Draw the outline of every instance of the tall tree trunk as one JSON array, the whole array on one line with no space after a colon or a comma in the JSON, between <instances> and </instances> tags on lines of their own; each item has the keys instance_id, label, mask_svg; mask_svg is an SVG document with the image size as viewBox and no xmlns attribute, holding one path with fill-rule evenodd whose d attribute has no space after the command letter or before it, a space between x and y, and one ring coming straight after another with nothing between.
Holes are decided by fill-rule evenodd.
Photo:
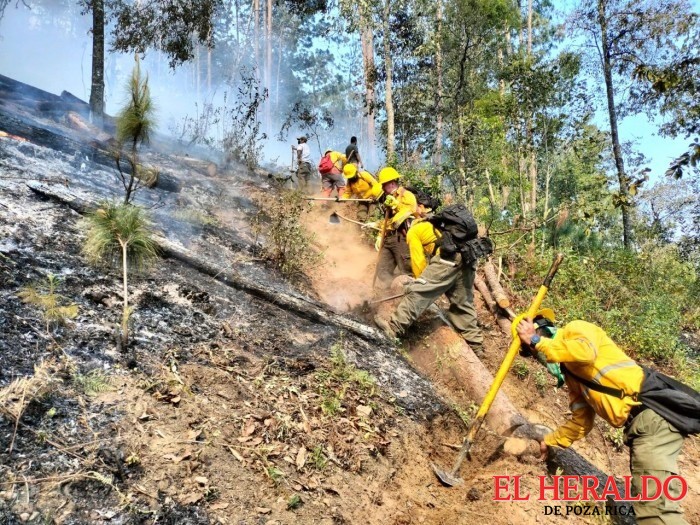
<instances>
[{"instance_id":1,"label":"tall tree trunk","mask_svg":"<svg viewBox=\"0 0 700 525\"><path fill-rule=\"evenodd\" d=\"M437 79L436 102L436 134L434 146L433 162L439 166L442 162L443 136L443 68L442 37L443 7L442 0L437 0L436 13L436 75ZM440 186L442 185L442 181L440 177Z\"/></svg>"},{"instance_id":2,"label":"tall tree trunk","mask_svg":"<svg viewBox=\"0 0 700 525\"><path fill-rule=\"evenodd\" d=\"M270 92L272 84L272 15L273 4L272 0L267 0L266 19L266 37L265 42L266 46L265 69L265 86L268 91L268 96L264 103L264 124L268 137L271 133L271 103Z\"/></svg>"},{"instance_id":3,"label":"tall tree trunk","mask_svg":"<svg viewBox=\"0 0 700 525\"><path fill-rule=\"evenodd\" d=\"M529 207L532 213L536 212L537 182L537 164L534 140L534 130L532 110L528 106L526 121L526 150L527 158L526 163L530 189L529 202ZM532 23L532 18L533 0L528 0L527 7L527 57L530 61L532 54L532 42L533 38Z\"/></svg>"},{"instance_id":4,"label":"tall tree trunk","mask_svg":"<svg viewBox=\"0 0 700 525\"><path fill-rule=\"evenodd\" d=\"M104 112L104 92L105 88L104 71L104 33L105 19L104 0L93 0L92 6L93 22L92 74L90 100L89 102L95 124L101 126L103 122Z\"/></svg>"},{"instance_id":5,"label":"tall tree trunk","mask_svg":"<svg viewBox=\"0 0 700 525\"><path fill-rule=\"evenodd\" d=\"M253 38L255 66L257 68L261 67L260 66L259 46L260 28L260 22L259 18L260 14L260 0L253 0L252 12L254 24L254 40Z\"/></svg>"},{"instance_id":6,"label":"tall tree trunk","mask_svg":"<svg viewBox=\"0 0 700 525\"><path fill-rule=\"evenodd\" d=\"M360 9L361 40L361 44L363 59L363 66L365 89L365 97L366 119L367 141L370 154L369 158L374 165L377 161L376 154L376 133L375 124L376 90L375 86L376 78L376 68L374 60L374 40L371 19L369 14Z\"/></svg>"},{"instance_id":7,"label":"tall tree trunk","mask_svg":"<svg viewBox=\"0 0 700 525\"><path fill-rule=\"evenodd\" d=\"M630 199L628 183L624 168L624 163L619 139L617 115L614 97L614 89L612 75L612 66L610 56L610 47L608 39L606 12L606 0L598 0L598 22L601 30L602 62L606 91L614 159L618 176L623 227L623 243L625 248L631 248L632 242L632 236L629 209Z\"/></svg>"},{"instance_id":8,"label":"tall tree trunk","mask_svg":"<svg viewBox=\"0 0 700 525\"><path fill-rule=\"evenodd\" d=\"M384 44L384 58L386 78L385 85L385 106L387 121L387 162L394 158L395 152L394 108L393 103L392 72L392 66L391 48L389 34L390 0L385 0L383 18Z\"/></svg>"}]
</instances>

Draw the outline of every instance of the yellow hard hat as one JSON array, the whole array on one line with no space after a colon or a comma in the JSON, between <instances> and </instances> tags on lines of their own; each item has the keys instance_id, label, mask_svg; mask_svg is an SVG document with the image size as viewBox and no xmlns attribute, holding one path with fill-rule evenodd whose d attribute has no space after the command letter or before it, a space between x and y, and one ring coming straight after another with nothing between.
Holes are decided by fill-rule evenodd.
<instances>
[{"instance_id":1,"label":"yellow hard hat","mask_svg":"<svg viewBox=\"0 0 700 525\"><path fill-rule=\"evenodd\" d=\"M384 184L391 181L399 179L400 175L394 168L390 167L383 167L378 173L378 177L377 177L379 184Z\"/></svg>"},{"instance_id":2,"label":"yellow hard hat","mask_svg":"<svg viewBox=\"0 0 700 525\"><path fill-rule=\"evenodd\" d=\"M536 313L534 318L533 323L536 329L547 327L554 327L554 323L556 322L555 315L552 309L548 308L545 308L540 310Z\"/></svg>"},{"instance_id":3,"label":"yellow hard hat","mask_svg":"<svg viewBox=\"0 0 700 525\"><path fill-rule=\"evenodd\" d=\"M343 169L343 174L345 179L351 179L356 176L358 171L357 167L353 164L346 164Z\"/></svg>"}]
</instances>

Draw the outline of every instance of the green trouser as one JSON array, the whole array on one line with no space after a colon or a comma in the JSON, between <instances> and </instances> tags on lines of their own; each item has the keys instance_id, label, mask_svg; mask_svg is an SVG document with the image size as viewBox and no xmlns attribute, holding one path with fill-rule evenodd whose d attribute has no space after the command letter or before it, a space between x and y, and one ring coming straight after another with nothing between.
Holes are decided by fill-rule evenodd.
<instances>
[{"instance_id":1,"label":"green trouser","mask_svg":"<svg viewBox=\"0 0 700 525\"><path fill-rule=\"evenodd\" d=\"M358 221L365 222L371 217L374 211L375 207L374 203L358 203L358 206L356 216Z\"/></svg>"},{"instance_id":2,"label":"green trouser","mask_svg":"<svg viewBox=\"0 0 700 525\"><path fill-rule=\"evenodd\" d=\"M410 257L407 243L403 234L399 232L390 232L385 238L378 258L377 267L377 277L381 288L389 288L394 278L394 272L397 267L401 274L410 274L411 270L410 265Z\"/></svg>"},{"instance_id":3,"label":"green trouser","mask_svg":"<svg viewBox=\"0 0 700 525\"><path fill-rule=\"evenodd\" d=\"M683 436L663 418L651 409L646 409L636 416L625 430L624 441L630 448L630 468L632 475L632 485L633 495L640 494L642 486L641 475L655 476L662 482L672 475L677 475L679 471L677 461L683 442ZM683 518L678 502L670 501L663 495L654 501L637 502L633 504L638 525L689 525ZM681 492L680 481L674 480L669 487L669 492L674 498L679 496ZM654 481L648 481L648 491L653 498L657 490Z\"/></svg>"},{"instance_id":4,"label":"green trouser","mask_svg":"<svg viewBox=\"0 0 700 525\"><path fill-rule=\"evenodd\" d=\"M469 344L483 345L483 335L477 325L476 312L473 303L473 287L477 264L476 260L466 265L461 264L461 255L456 255L454 268L439 262L441 257L435 256L420 276L425 284L418 281L410 284L407 295L401 301L389 322L397 336L402 336L405 332L432 303L444 293L448 296L450 306L447 315L448 319L457 331Z\"/></svg>"},{"instance_id":5,"label":"green trouser","mask_svg":"<svg viewBox=\"0 0 700 525\"><path fill-rule=\"evenodd\" d=\"M311 185L311 181L313 177L310 164L306 162L300 162L297 171L297 177L298 189L303 192L312 191Z\"/></svg>"}]
</instances>

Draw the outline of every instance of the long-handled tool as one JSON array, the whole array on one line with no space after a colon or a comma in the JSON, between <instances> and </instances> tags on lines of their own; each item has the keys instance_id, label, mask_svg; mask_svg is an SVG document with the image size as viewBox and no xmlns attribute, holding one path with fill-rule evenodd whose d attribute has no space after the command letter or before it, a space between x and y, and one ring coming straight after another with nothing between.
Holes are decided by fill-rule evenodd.
<instances>
[{"instance_id":1,"label":"long-handled tool","mask_svg":"<svg viewBox=\"0 0 700 525\"><path fill-rule=\"evenodd\" d=\"M295 172L298 170L294 168L294 163L296 151L293 146L292 148L292 155L291 162L289 170L291 172Z\"/></svg>"},{"instance_id":2,"label":"long-handled tool","mask_svg":"<svg viewBox=\"0 0 700 525\"><path fill-rule=\"evenodd\" d=\"M377 230L381 230L378 227L359 221L351 219L337 213L338 212L333 212L329 217L329 223L334 224L340 224L340 218L348 222L362 226L365 226Z\"/></svg>"},{"instance_id":3,"label":"long-handled tool","mask_svg":"<svg viewBox=\"0 0 700 525\"><path fill-rule=\"evenodd\" d=\"M380 231L379 236L379 241L377 245L378 256L372 283L372 288L375 288L378 276L379 262L382 254L382 250L388 231L389 224L390 218L390 209L387 205L385 208L384 217Z\"/></svg>"},{"instance_id":4,"label":"long-handled tool","mask_svg":"<svg viewBox=\"0 0 700 525\"><path fill-rule=\"evenodd\" d=\"M522 318L533 318L539 309L544 298L563 258L563 254L557 254L537 294L526 313L515 318L512 322L513 339L493 382L483 401L469 430L454 464L450 470L442 469L433 463L431 465L435 473L443 484L450 487L461 484L463 480L458 476L461 465L468 454L475 437L479 430L519 350L521 344L515 329Z\"/></svg>"},{"instance_id":5,"label":"long-handled tool","mask_svg":"<svg viewBox=\"0 0 700 525\"><path fill-rule=\"evenodd\" d=\"M341 199L333 197L304 197L305 200L316 201L330 201L342 203L347 202L363 202L368 203L375 202L371 199L357 199L355 198Z\"/></svg>"}]
</instances>

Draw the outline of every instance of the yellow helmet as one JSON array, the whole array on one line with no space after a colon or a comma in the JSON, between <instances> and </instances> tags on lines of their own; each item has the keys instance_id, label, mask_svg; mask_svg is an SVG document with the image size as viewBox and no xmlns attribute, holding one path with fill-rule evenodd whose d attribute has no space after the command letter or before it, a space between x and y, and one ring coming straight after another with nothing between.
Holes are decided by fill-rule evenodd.
<instances>
[{"instance_id":1,"label":"yellow helmet","mask_svg":"<svg viewBox=\"0 0 700 525\"><path fill-rule=\"evenodd\" d=\"M555 315L553 310L549 308L543 308L538 311L533 319L542 318L552 323L555 323L556 321Z\"/></svg>"},{"instance_id":2,"label":"yellow helmet","mask_svg":"<svg viewBox=\"0 0 700 525\"><path fill-rule=\"evenodd\" d=\"M400 178L400 174L392 167L383 167L378 173L378 177L377 177L379 184L384 184L388 182L396 180Z\"/></svg>"},{"instance_id":3,"label":"yellow helmet","mask_svg":"<svg viewBox=\"0 0 700 525\"><path fill-rule=\"evenodd\" d=\"M358 170L357 168L358 167L353 164L346 164L343 169L343 174L345 179L350 179L354 178L357 174Z\"/></svg>"}]
</instances>

